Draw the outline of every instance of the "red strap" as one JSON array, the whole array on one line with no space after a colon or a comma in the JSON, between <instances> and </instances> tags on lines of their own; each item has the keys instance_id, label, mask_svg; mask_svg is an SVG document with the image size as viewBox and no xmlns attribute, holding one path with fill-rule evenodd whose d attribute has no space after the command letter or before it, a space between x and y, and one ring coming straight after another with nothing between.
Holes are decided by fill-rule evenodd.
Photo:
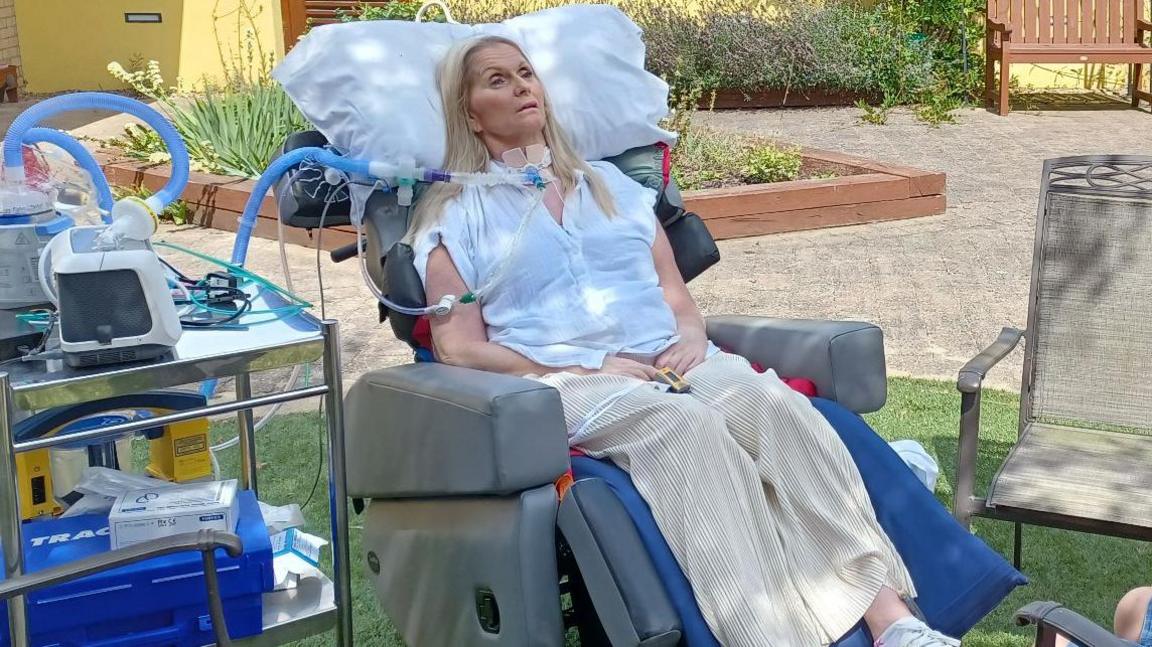
<instances>
[{"instance_id":1,"label":"red strap","mask_svg":"<svg viewBox=\"0 0 1152 647\"><path fill-rule=\"evenodd\" d=\"M654 145L661 150L663 155L662 164L662 172L663 186L667 186L670 181L671 161L670 148L665 142L658 142Z\"/></svg>"},{"instance_id":2,"label":"red strap","mask_svg":"<svg viewBox=\"0 0 1152 647\"><path fill-rule=\"evenodd\" d=\"M426 316L420 316L417 320L412 333L413 340L422 348L433 349L430 323Z\"/></svg>"},{"instance_id":3,"label":"red strap","mask_svg":"<svg viewBox=\"0 0 1152 647\"><path fill-rule=\"evenodd\" d=\"M809 397L818 397L818 391L816 385L813 381L806 378L784 377L780 377L781 381L792 389ZM762 364L750 361L751 366L757 373L764 373L767 369ZM728 352L732 352L728 349L721 346L721 350Z\"/></svg>"},{"instance_id":4,"label":"red strap","mask_svg":"<svg viewBox=\"0 0 1152 647\"><path fill-rule=\"evenodd\" d=\"M793 390L798 392L808 397L818 397L818 393L816 385L813 381L805 378L782 378L782 381Z\"/></svg>"}]
</instances>

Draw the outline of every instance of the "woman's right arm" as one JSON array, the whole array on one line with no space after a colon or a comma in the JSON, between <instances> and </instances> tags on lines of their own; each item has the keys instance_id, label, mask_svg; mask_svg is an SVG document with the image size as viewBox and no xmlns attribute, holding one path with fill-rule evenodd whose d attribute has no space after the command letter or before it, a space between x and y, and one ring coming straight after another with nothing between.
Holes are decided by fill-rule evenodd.
<instances>
[{"instance_id":1,"label":"woman's right arm","mask_svg":"<svg viewBox=\"0 0 1152 647\"><path fill-rule=\"evenodd\" d=\"M582 367L555 368L537 364L514 350L488 341L479 303L465 304L456 303L447 316L430 318L435 354L440 361L453 365L482 370L519 375L535 374L540 375L553 372L591 373ZM427 263L425 291L428 303L436 303L445 295L463 295L468 289L443 245L439 245L431 252Z\"/></svg>"}]
</instances>

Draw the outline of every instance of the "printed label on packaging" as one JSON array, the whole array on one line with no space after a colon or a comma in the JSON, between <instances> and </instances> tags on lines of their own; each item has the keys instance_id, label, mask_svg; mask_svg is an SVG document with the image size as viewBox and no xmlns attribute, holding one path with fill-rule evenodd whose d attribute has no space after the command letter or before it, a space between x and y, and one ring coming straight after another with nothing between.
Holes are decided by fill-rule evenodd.
<instances>
[{"instance_id":1,"label":"printed label on packaging","mask_svg":"<svg viewBox=\"0 0 1152 647\"><path fill-rule=\"evenodd\" d=\"M187 514L147 519L115 522L112 527L116 545L120 548L154 539L158 537L187 532L195 532L201 529L215 529L225 531L232 531L226 527L225 515L207 515ZM215 521L204 520L206 516L217 517Z\"/></svg>"}]
</instances>

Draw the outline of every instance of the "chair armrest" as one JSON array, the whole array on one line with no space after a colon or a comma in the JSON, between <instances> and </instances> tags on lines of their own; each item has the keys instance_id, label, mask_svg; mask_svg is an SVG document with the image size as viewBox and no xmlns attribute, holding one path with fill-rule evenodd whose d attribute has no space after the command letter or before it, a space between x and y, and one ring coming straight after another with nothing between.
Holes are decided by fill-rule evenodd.
<instances>
[{"instance_id":1,"label":"chair armrest","mask_svg":"<svg viewBox=\"0 0 1152 647\"><path fill-rule=\"evenodd\" d=\"M1152 22L1142 19L1137 18L1136 23L1136 29L1137 33L1142 32L1152 32Z\"/></svg>"},{"instance_id":2,"label":"chair armrest","mask_svg":"<svg viewBox=\"0 0 1152 647\"><path fill-rule=\"evenodd\" d=\"M1019 626L1036 625L1039 636L1050 635L1055 632L1073 640L1083 647L1136 647L1136 643L1121 639L1082 616L1053 602L1033 602L1016 612L1016 622ZM1044 642L1038 637L1037 647L1045 647Z\"/></svg>"},{"instance_id":3,"label":"chair armrest","mask_svg":"<svg viewBox=\"0 0 1152 647\"><path fill-rule=\"evenodd\" d=\"M1005 39L1009 39L1013 31L1011 27L1001 21L990 18L986 18L986 30L1000 32Z\"/></svg>"},{"instance_id":4,"label":"chair armrest","mask_svg":"<svg viewBox=\"0 0 1152 647\"><path fill-rule=\"evenodd\" d=\"M1006 326L1001 332L997 340L961 368L957 383L957 389L963 393L976 393L980 388L986 374L1018 345L1023 336L1023 331Z\"/></svg>"},{"instance_id":5,"label":"chair armrest","mask_svg":"<svg viewBox=\"0 0 1152 647\"><path fill-rule=\"evenodd\" d=\"M363 498L393 498L474 495L505 495L553 482L568 469L567 431L559 393L544 382L435 363L420 363L382 369L366 373L351 387L345 401L346 477L349 496Z\"/></svg>"},{"instance_id":6,"label":"chair armrest","mask_svg":"<svg viewBox=\"0 0 1152 647\"><path fill-rule=\"evenodd\" d=\"M972 515L981 512L986 503L974 497L979 444L981 385L986 374L1018 345L1023 336L1023 332L1013 328L1005 327L996 341L962 367L957 382L957 389L961 392L959 437L954 492L953 514L962 525L968 527Z\"/></svg>"},{"instance_id":7,"label":"chair armrest","mask_svg":"<svg viewBox=\"0 0 1152 647\"><path fill-rule=\"evenodd\" d=\"M797 320L747 316L718 316L707 319L708 336L719 346L773 370L784 377L803 377L814 381L819 396L836 401L854 412L865 413L880 409L886 401L886 369L882 331L874 325L862 322L844 321Z\"/></svg>"}]
</instances>

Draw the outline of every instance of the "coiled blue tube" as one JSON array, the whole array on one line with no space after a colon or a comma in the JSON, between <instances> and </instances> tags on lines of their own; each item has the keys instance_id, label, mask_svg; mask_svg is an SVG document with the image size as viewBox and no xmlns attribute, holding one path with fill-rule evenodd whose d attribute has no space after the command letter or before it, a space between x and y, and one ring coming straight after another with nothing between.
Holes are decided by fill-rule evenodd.
<instances>
[{"instance_id":1,"label":"coiled blue tube","mask_svg":"<svg viewBox=\"0 0 1152 647\"><path fill-rule=\"evenodd\" d=\"M97 194L98 204L106 217L111 211L114 202L114 198L106 178L99 164L89 151L77 140L64 132L50 128L35 127L28 130L23 137L24 144L48 143L57 146L72 156L81 167L91 175Z\"/></svg>"},{"instance_id":2,"label":"coiled blue tube","mask_svg":"<svg viewBox=\"0 0 1152 647\"><path fill-rule=\"evenodd\" d=\"M320 147L305 147L290 151L273 161L261 175L252 191L243 211L235 239L231 262L236 265L244 265L252 232L255 226L260 206L266 194L276 181L290 169L306 159L313 160L328 167L354 174L369 175L369 162L347 158Z\"/></svg>"},{"instance_id":3,"label":"coiled blue tube","mask_svg":"<svg viewBox=\"0 0 1152 647\"><path fill-rule=\"evenodd\" d=\"M13 181L22 181L24 176L23 158L21 148L28 131L37 126L44 120L61 112L85 109L97 109L128 113L139 118L156 131L164 142L171 156L172 175L167 184L147 201L154 210L159 211L179 197L189 178L189 158L186 146L173 125L158 111L136 100L114 94L95 92L82 92L53 97L38 103L21 113L9 127L3 143L3 155L6 177Z\"/></svg>"}]
</instances>

